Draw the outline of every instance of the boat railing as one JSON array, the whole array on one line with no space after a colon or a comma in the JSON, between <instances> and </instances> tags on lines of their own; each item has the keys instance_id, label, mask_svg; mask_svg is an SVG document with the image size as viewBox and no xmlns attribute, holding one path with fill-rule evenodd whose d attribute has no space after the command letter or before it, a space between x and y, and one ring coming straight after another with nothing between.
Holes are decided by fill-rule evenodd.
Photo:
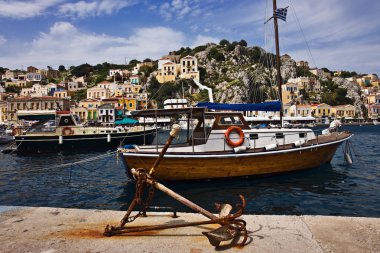
<instances>
[{"instance_id":1,"label":"boat railing","mask_svg":"<svg viewBox=\"0 0 380 253\"><path fill-rule=\"evenodd\" d=\"M276 136L273 131L271 134L261 134L256 137L258 138L252 138L249 136L244 137L245 141L247 141L250 147L254 149L256 149L258 140L262 140L267 138L269 139L278 145L282 144L284 147L286 144L290 144L291 143L286 143L286 139L290 137L291 136L298 136L298 140L299 139L305 139L306 143L308 140L308 131L303 132L289 133L282 133L282 137L280 138L276 137ZM226 151L228 146L226 144L226 137L224 136L222 137L211 137L207 140L224 140L223 143L223 150ZM231 140L238 140L241 138L239 137L230 137ZM303 133L304 137L299 137L299 133ZM319 143L318 139L318 135L316 135L317 143ZM199 139L200 140L203 138L192 138L195 140ZM253 148L251 145L251 139L253 142ZM195 149L193 144L193 154Z\"/></svg>"}]
</instances>

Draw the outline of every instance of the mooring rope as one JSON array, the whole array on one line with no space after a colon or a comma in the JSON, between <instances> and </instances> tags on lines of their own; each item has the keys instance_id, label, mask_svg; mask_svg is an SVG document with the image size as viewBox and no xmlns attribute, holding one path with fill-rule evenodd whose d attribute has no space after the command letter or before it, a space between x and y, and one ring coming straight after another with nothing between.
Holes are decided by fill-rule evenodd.
<instances>
[{"instance_id":1,"label":"mooring rope","mask_svg":"<svg viewBox=\"0 0 380 253\"><path fill-rule=\"evenodd\" d=\"M93 157L88 158L74 162L61 164L59 165L48 167L33 168L31 169L23 170L22 169L22 173L29 172L36 172L43 171L60 168L69 167L75 165L79 165L85 163L94 161L106 158L106 157L110 157L119 152L120 151L113 151L108 153ZM0 170L1 175L9 175L20 174L21 172L19 171Z\"/></svg>"}]
</instances>

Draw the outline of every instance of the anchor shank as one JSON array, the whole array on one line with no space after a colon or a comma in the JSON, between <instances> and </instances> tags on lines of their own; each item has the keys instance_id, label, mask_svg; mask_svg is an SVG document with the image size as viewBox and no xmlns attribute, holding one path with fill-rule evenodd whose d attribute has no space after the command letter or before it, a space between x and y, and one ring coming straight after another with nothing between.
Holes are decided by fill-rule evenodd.
<instances>
[{"instance_id":1,"label":"anchor shank","mask_svg":"<svg viewBox=\"0 0 380 253\"><path fill-rule=\"evenodd\" d=\"M208 211L189 200L171 190L165 186L155 181L148 177L146 182L152 185L157 189L165 193L176 200L192 209L193 210L199 213L200 213L210 219L213 220L219 218ZM130 171L136 176L138 176L138 172L134 169Z\"/></svg>"}]
</instances>

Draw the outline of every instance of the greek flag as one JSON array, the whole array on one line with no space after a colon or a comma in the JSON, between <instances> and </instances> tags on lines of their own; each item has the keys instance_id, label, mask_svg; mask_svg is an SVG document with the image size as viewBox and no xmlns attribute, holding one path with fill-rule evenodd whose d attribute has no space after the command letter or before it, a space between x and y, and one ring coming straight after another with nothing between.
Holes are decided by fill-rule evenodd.
<instances>
[{"instance_id":1,"label":"greek flag","mask_svg":"<svg viewBox=\"0 0 380 253\"><path fill-rule=\"evenodd\" d=\"M274 11L274 17L275 17L284 21L286 21L286 19L287 11L288 7L284 8L279 8Z\"/></svg>"}]
</instances>

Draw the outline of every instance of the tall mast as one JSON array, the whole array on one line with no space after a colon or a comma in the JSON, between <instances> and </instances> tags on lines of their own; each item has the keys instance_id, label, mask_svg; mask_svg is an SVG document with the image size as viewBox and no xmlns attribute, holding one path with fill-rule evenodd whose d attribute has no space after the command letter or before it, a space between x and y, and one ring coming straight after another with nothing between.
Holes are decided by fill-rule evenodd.
<instances>
[{"instance_id":1,"label":"tall mast","mask_svg":"<svg viewBox=\"0 0 380 253\"><path fill-rule=\"evenodd\" d=\"M280 115L280 120L281 128L283 125L283 113L282 94L282 81L280 69L281 64L280 59L279 39L278 26L278 22L277 18L274 14L276 9L277 9L276 2L276 0L273 0L273 12L274 26L275 34L276 54L276 60L277 78L277 82L279 95L279 99L281 104Z\"/></svg>"}]
</instances>

